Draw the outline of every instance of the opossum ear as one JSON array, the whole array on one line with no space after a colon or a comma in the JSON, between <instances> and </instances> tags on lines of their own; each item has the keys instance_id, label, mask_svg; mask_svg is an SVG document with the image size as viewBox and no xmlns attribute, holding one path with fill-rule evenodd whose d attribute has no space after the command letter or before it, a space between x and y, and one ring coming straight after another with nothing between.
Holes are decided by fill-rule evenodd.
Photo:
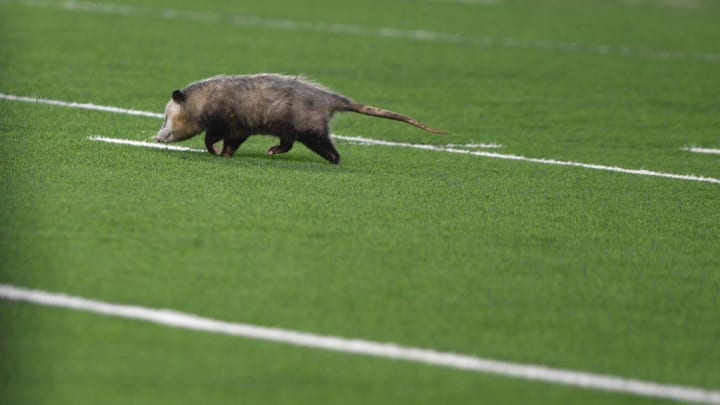
<instances>
[{"instance_id":1,"label":"opossum ear","mask_svg":"<svg viewBox=\"0 0 720 405\"><path fill-rule=\"evenodd\" d=\"M184 94L179 90L175 90L172 94L172 98L176 103L181 104L185 101L185 94Z\"/></svg>"}]
</instances>

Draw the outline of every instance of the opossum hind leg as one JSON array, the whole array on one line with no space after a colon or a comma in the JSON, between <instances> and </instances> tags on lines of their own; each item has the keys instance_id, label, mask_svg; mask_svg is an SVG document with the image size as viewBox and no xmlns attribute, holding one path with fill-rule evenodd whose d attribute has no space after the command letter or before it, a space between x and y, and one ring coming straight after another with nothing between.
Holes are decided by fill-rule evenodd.
<instances>
[{"instance_id":1,"label":"opossum hind leg","mask_svg":"<svg viewBox=\"0 0 720 405\"><path fill-rule=\"evenodd\" d=\"M280 139L280 144L270 147L267 151L267 155L275 155L285 153L292 149L294 142L294 136L281 136Z\"/></svg>"},{"instance_id":2,"label":"opossum hind leg","mask_svg":"<svg viewBox=\"0 0 720 405\"><path fill-rule=\"evenodd\" d=\"M328 133L318 134L309 133L311 134L303 134L298 136L298 140L305 145L311 150L327 160L335 164L340 164L340 155L330 139Z\"/></svg>"}]
</instances>

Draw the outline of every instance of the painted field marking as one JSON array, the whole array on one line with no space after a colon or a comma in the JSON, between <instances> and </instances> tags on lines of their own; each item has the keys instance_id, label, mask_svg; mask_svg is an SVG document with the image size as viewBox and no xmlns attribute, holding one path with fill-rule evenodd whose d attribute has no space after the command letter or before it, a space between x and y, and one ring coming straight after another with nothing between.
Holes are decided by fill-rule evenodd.
<instances>
[{"instance_id":1,"label":"painted field marking","mask_svg":"<svg viewBox=\"0 0 720 405\"><path fill-rule=\"evenodd\" d=\"M115 15L151 17L166 19L176 19L208 23L223 23L245 27L253 27L289 31L307 31L324 33L358 35L429 42L453 43L489 47L537 49L546 51L597 54L664 60L675 60L694 59L715 63L720 62L720 53L687 52L681 51L652 50L635 48L535 40L523 40L511 38L499 38L432 31L419 29L413 30L384 27L372 27L349 24L301 21L250 16L229 16L217 13L189 11L174 9L155 9L113 4L68 0L59 2L43 0L0 0L0 4L16 4L30 7L64 9L70 11L86 12Z\"/></svg>"},{"instance_id":2,"label":"painted field marking","mask_svg":"<svg viewBox=\"0 0 720 405\"><path fill-rule=\"evenodd\" d=\"M690 175L684 175L639 169L628 169L617 167L568 161L562 161L550 159L529 158L524 156L460 149L443 146L424 144L416 144L395 142L359 137L355 137L333 134L332 137L339 140L366 146L383 146L415 149L438 152L442 152L500 159L559 166L576 167L595 170L672 179L720 184L720 179ZM177 147L170 147L153 143L98 136L89 136L89 140L134 146L182 151L202 152L205 150Z\"/></svg>"},{"instance_id":3,"label":"painted field marking","mask_svg":"<svg viewBox=\"0 0 720 405\"><path fill-rule=\"evenodd\" d=\"M475 149L497 149L502 148L502 144L492 143L471 143L467 144L448 144L440 146L446 149L456 148ZM331 134L332 137L350 144L369 145L373 145L374 139L371 139L359 137L351 137L334 134Z\"/></svg>"},{"instance_id":4,"label":"painted field marking","mask_svg":"<svg viewBox=\"0 0 720 405\"><path fill-rule=\"evenodd\" d=\"M685 175L653 171L642 169L629 169L618 167L569 161L563 161L551 159L535 158L531 158L518 155L502 154L491 152L467 150L468 149L459 149L433 145L402 143L358 137L349 137L338 135L334 135L336 139L346 140L371 146L375 145L379 146L400 147L459 154L507 160L518 161L541 164L574 167L603 171L645 176L658 177L681 180L704 182L715 184L720 184L720 179L708 177L689 175Z\"/></svg>"},{"instance_id":5,"label":"painted field marking","mask_svg":"<svg viewBox=\"0 0 720 405\"><path fill-rule=\"evenodd\" d=\"M206 150L179 146L160 143L154 143L124 139L112 138L96 135L94 136L89 136L88 139L92 141L96 141L115 144L119 144L165 150L188 152L206 152Z\"/></svg>"},{"instance_id":6,"label":"painted field marking","mask_svg":"<svg viewBox=\"0 0 720 405\"><path fill-rule=\"evenodd\" d=\"M69 102L40 98L19 96L0 93L0 99L6 100L32 103L65 107L70 108L82 109L89 110L115 113L127 115L148 117L153 118L164 118L163 114L114 107L98 105L89 103L83 103Z\"/></svg>"},{"instance_id":7,"label":"painted field marking","mask_svg":"<svg viewBox=\"0 0 720 405\"><path fill-rule=\"evenodd\" d=\"M88 140L117 144L122 144L132 146L144 147L158 149L188 152L206 152L205 149L190 148L159 143L107 137L99 135L93 135L88 137ZM330 135L336 139L352 144L363 145L373 145L368 143L366 138L345 136L334 134ZM471 144L463 145L450 144L443 146L438 147L447 149L459 146L464 146L472 148L499 148L502 146L498 144Z\"/></svg>"},{"instance_id":8,"label":"painted field marking","mask_svg":"<svg viewBox=\"0 0 720 405\"><path fill-rule=\"evenodd\" d=\"M457 148L478 149L497 149L502 148L502 144L490 143L471 143L467 144L448 144L444 147L453 148Z\"/></svg>"},{"instance_id":9,"label":"painted field marking","mask_svg":"<svg viewBox=\"0 0 720 405\"><path fill-rule=\"evenodd\" d=\"M507 362L473 356L357 339L352 339L249 324L227 322L167 309L156 309L137 306L116 304L78 297L0 284L0 298L6 300L93 313L111 317L141 321L173 328L207 332L308 348L424 364L439 367L484 373L561 385L647 397L712 404L720 404L720 391L652 382L571 370L559 369L538 365Z\"/></svg>"},{"instance_id":10,"label":"painted field marking","mask_svg":"<svg viewBox=\"0 0 720 405\"><path fill-rule=\"evenodd\" d=\"M716 154L720 155L720 149L707 148L693 147L685 147L681 150L692 152L694 153L709 154Z\"/></svg>"},{"instance_id":11,"label":"painted field marking","mask_svg":"<svg viewBox=\"0 0 720 405\"><path fill-rule=\"evenodd\" d=\"M407 148L467 155L540 164L582 168L603 171L645 176L666 178L680 180L702 182L714 184L720 184L720 179L709 177L677 174L653 171L642 169L629 169L618 167L569 161L563 161L551 159L535 158L530 158L518 155L505 154L425 144L415 144L395 142L361 137L353 137L334 134L334 139L370 146L382 146ZM17 96L0 93L0 99L49 105L131 115L136 115L154 118L164 118L163 114L84 103L68 102L38 98ZM130 140L107 138L113 139L112 143L123 143L128 145L160 148L153 143L141 142ZM92 140L100 141L105 137L94 136ZM173 150L183 150L181 149L163 148Z\"/></svg>"}]
</instances>

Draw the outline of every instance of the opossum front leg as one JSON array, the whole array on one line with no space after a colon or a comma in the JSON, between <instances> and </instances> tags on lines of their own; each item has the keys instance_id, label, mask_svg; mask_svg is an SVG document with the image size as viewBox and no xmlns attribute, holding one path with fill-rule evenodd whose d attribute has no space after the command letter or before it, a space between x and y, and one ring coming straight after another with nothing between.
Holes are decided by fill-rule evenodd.
<instances>
[{"instance_id":1,"label":"opossum front leg","mask_svg":"<svg viewBox=\"0 0 720 405\"><path fill-rule=\"evenodd\" d=\"M205 134L205 144L207 151L211 154L216 155L220 155L220 151L213 145L218 142L222 139L222 135L216 132L208 130Z\"/></svg>"},{"instance_id":2,"label":"opossum front leg","mask_svg":"<svg viewBox=\"0 0 720 405\"><path fill-rule=\"evenodd\" d=\"M226 138L223 141L223 148L221 153L223 157L230 158L237 150L240 146L247 138L247 136L240 136L242 137Z\"/></svg>"}]
</instances>

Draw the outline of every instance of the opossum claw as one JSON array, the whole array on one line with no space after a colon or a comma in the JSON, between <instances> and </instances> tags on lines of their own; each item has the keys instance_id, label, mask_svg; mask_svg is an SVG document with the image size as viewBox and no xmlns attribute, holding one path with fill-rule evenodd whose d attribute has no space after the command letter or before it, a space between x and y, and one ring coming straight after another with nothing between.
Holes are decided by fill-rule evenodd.
<instances>
[{"instance_id":1,"label":"opossum claw","mask_svg":"<svg viewBox=\"0 0 720 405\"><path fill-rule=\"evenodd\" d=\"M287 147L283 147L282 145L276 145L271 147L267 150L267 154L271 156L288 152L291 149Z\"/></svg>"},{"instance_id":2,"label":"opossum claw","mask_svg":"<svg viewBox=\"0 0 720 405\"><path fill-rule=\"evenodd\" d=\"M216 148L215 148L214 144L218 142L221 138L219 137L213 136L207 133L206 132L205 139L205 144L207 151L211 154L216 155L220 155L220 150Z\"/></svg>"},{"instance_id":3,"label":"opossum claw","mask_svg":"<svg viewBox=\"0 0 720 405\"><path fill-rule=\"evenodd\" d=\"M233 155L244 141L247 139L247 135L242 137L233 139L223 139L223 148L221 153L223 157L229 158L233 156Z\"/></svg>"},{"instance_id":4,"label":"opossum claw","mask_svg":"<svg viewBox=\"0 0 720 405\"><path fill-rule=\"evenodd\" d=\"M238 146L237 146L226 141L225 141L223 146L222 153L221 151L223 157L228 158L232 157L232 156L235 152L237 150Z\"/></svg>"},{"instance_id":5,"label":"opossum claw","mask_svg":"<svg viewBox=\"0 0 720 405\"><path fill-rule=\"evenodd\" d=\"M331 152L323 156L324 157L333 164L338 165L340 164L341 160L339 155Z\"/></svg>"},{"instance_id":6,"label":"opossum claw","mask_svg":"<svg viewBox=\"0 0 720 405\"><path fill-rule=\"evenodd\" d=\"M207 147L208 152L213 155L217 156L220 155L220 150L211 145L212 146Z\"/></svg>"}]
</instances>

